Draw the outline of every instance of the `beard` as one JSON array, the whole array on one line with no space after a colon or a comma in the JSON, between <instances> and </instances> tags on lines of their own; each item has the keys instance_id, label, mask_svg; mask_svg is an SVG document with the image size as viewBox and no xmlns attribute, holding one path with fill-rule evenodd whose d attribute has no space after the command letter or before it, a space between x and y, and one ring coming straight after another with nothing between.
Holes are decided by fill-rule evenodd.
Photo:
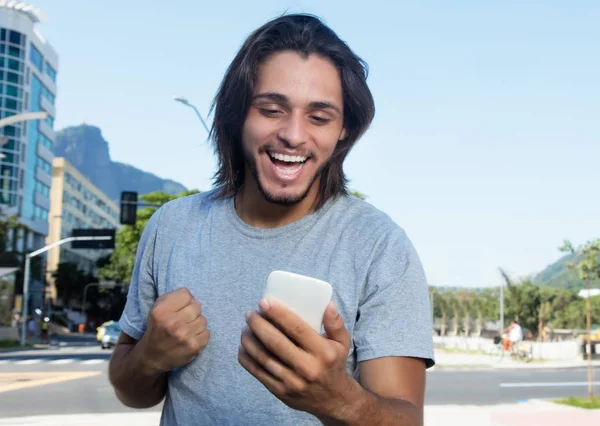
<instances>
[{"instance_id":1,"label":"beard","mask_svg":"<svg viewBox=\"0 0 600 426\"><path fill-rule=\"evenodd\" d=\"M251 154L244 150L244 156L245 162L249 169L255 181L260 192L266 201L273 204L284 206L292 206L297 204L304 200L308 195L316 180L321 176L324 166L320 167L312 178L305 191L296 196L290 195L275 195L266 190L262 184L255 159Z\"/></svg>"}]
</instances>

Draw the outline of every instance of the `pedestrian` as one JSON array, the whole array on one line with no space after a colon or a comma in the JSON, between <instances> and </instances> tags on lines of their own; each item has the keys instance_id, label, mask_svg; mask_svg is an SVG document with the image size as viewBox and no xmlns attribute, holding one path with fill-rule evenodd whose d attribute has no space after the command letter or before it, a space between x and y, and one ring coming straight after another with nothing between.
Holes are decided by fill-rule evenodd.
<instances>
[{"instance_id":1,"label":"pedestrian","mask_svg":"<svg viewBox=\"0 0 600 426\"><path fill-rule=\"evenodd\" d=\"M230 65L215 98L212 137L219 163L213 190L168 202L152 215L140 240L125 309L120 320L122 332L110 361L109 376L118 398L129 407L144 408L153 406L164 400L161 425L270 425L369 424L422 425L426 368L434 365L431 314L427 283L419 256L403 229L371 204L349 194L342 165L348 153L369 126L374 116L374 101L366 81L366 64L328 27L315 16L286 15L270 21L249 36ZM284 270L328 281L334 288L333 299L323 316L323 333L318 333L279 303L260 300L267 277L274 270Z\"/></svg>"},{"instance_id":2,"label":"pedestrian","mask_svg":"<svg viewBox=\"0 0 600 426\"><path fill-rule=\"evenodd\" d=\"M41 335L42 339L42 343L47 341L48 342L50 341L49 336L49 321L50 320L44 319L41 325L41 329L42 331Z\"/></svg>"}]
</instances>

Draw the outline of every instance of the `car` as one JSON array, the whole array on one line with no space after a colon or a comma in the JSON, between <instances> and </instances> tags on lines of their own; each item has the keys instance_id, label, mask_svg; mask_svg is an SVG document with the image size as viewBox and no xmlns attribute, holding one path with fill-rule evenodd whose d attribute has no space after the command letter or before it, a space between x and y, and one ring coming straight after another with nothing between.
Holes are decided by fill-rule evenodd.
<instances>
[{"instance_id":1,"label":"car","mask_svg":"<svg viewBox=\"0 0 600 426\"><path fill-rule=\"evenodd\" d=\"M115 346L118 340L119 336L121 332L121 328L117 322L110 324L105 327L105 331L101 339L101 349L109 349Z\"/></svg>"},{"instance_id":2,"label":"car","mask_svg":"<svg viewBox=\"0 0 600 426\"><path fill-rule=\"evenodd\" d=\"M115 323L114 319L109 321L107 321L102 324L96 329L97 331L96 338L98 342L101 342L103 337L106 330L106 327L110 325Z\"/></svg>"}]
</instances>

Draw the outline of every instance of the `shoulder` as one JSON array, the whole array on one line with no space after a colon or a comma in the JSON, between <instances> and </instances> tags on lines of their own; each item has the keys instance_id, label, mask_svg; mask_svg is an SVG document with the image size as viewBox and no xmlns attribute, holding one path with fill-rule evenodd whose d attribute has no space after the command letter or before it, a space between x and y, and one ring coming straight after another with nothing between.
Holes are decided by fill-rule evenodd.
<instances>
[{"instance_id":1,"label":"shoulder","mask_svg":"<svg viewBox=\"0 0 600 426\"><path fill-rule=\"evenodd\" d=\"M330 214L347 232L351 232L356 237L361 240L367 239L373 243L389 241L390 239L401 240L408 240L407 234L403 228L386 213L368 202L352 195L345 195L337 198L333 203Z\"/></svg>"},{"instance_id":2,"label":"shoulder","mask_svg":"<svg viewBox=\"0 0 600 426\"><path fill-rule=\"evenodd\" d=\"M183 219L191 216L196 217L204 215L212 208L224 203L224 200L215 200L213 191L207 191L178 198L170 201L161 206L158 210L161 226L170 223L176 223Z\"/></svg>"},{"instance_id":3,"label":"shoulder","mask_svg":"<svg viewBox=\"0 0 600 426\"><path fill-rule=\"evenodd\" d=\"M208 216L213 209L224 206L226 201L214 199L214 195L213 191L208 191L182 197L169 201L158 208L156 212L152 215L148 225L153 231L159 234L171 234L182 228L183 225L191 221L197 224L201 224Z\"/></svg>"}]
</instances>

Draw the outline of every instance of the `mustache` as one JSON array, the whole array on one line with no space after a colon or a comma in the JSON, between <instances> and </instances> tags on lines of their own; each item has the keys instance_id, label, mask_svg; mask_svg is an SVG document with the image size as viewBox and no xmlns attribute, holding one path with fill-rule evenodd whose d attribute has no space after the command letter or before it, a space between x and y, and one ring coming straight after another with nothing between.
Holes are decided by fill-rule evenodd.
<instances>
[{"instance_id":1,"label":"mustache","mask_svg":"<svg viewBox=\"0 0 600 426\"><path fill-rule=\"evenodd\" d=\"M290 148L283 146L269 143L264 145L259 148L259 154L268 153L266 152L276 150L278 149L286 151L290 151ZM293 151L293 154L289 154L292 155L307 157L311 157L313 156L312 152L304 150L299 150L297 151Z\"/></svg>"}]
</instances>

